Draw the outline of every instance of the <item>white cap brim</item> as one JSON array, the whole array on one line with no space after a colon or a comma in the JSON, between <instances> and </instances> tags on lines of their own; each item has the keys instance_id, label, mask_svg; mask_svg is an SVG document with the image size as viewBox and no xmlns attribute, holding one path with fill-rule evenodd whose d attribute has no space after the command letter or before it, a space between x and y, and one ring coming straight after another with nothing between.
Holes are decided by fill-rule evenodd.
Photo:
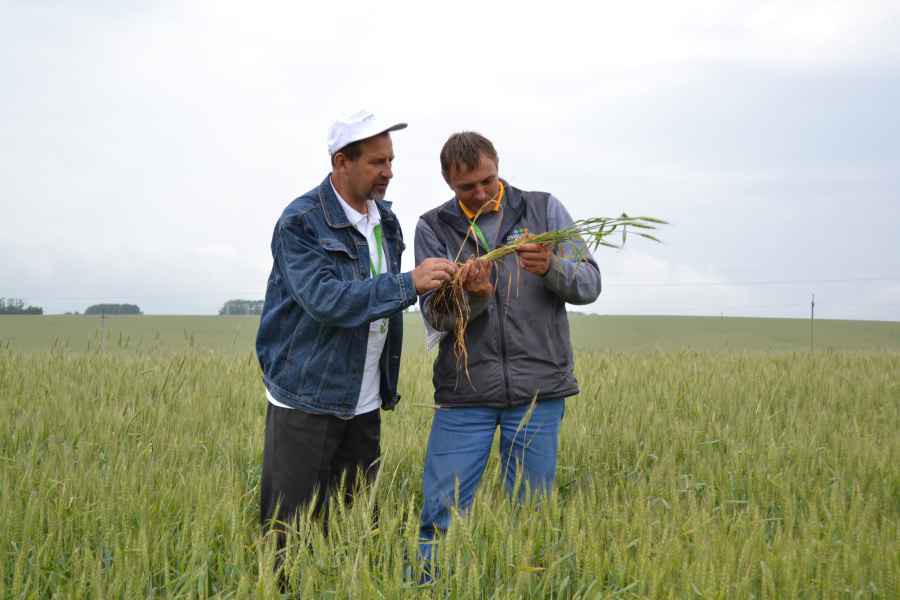
<instances>
[{"instance_id":1,"label":"white cap brim","mask_svg":"<svg viewBox=\"0 0 900 600\"><path fill-rule=\"evenodd\" d=\"M329 132L328 141L328 147L329 155L333 155L349 144L388 132L404 129L408 126L405 122L392 122L383 120L366 111L360 111L344 119L340 119L333 124Z\"/></svg>"}]
</instances>

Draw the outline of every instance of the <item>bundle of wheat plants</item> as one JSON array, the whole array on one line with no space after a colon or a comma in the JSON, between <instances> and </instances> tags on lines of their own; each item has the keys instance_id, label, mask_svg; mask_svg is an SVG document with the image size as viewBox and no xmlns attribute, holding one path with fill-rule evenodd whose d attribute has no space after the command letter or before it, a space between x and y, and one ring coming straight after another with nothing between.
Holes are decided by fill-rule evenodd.
<instances>
[{"instance_id":1,"label":"bundle of wheat plants","mask_svg":"<svg viewBox=\"0 0 900 600\"><path fill-rule=\"evenodd\" d=\"M571 260L584 260L588 254L602 247L619 248L625 244L630 227L632 235L658 242L660 240L649 232L667 222L657 218L643 216L631 217L623 213L619 218L595 217L576 221L569 227L537 234L527 234L509 243L495 248L484 254L468 259L451 279L435 291L431 304L432 310L439 314L452 315L454 326L452 333L454 344L454 352L460 366L468 373L468 352L465 340L465 334L471 315L468 295L464 287L464 280L469 269L476 260L495 265L527 244L539 244L555 249L565 245L570 248ZM477 237L475 223L481 211L480 210L473 220L456 256L457 264L467 240L471 237ZM507 279L507 293L511 290L513 280L511 276ZM618 244L612 241L614 235L621 239Z\"/></svg>"}]
</instances>

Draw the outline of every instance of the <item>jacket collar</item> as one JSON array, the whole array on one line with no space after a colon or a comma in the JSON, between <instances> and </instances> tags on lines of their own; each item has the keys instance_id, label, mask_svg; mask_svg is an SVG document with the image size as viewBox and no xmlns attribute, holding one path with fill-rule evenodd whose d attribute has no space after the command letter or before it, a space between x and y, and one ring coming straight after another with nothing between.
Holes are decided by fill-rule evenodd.
<instances>
[{"instance_id":1,"label":"jacket collar","mask_svg":"<svg viewBox=\"0 0 900 600\"><path fill-rule=\"evenodd\" d=\"M524 216L528 208L527 204L520 190L509 185L504 181L507 195L504 201L507 203L504 209L502 218L497 237L498 243L502 244L514 227Z\"/></svg>"},{"instance_id":2,"label":"jacket collar","mask_svg":"<svg viewBox=\"0 0 900 600\"><path fill-rule=\"evenodd\" d=\"M319 197L326 223L330 228L345 228L354 226L348 219L332 187L330 179L331 174L329 173L322 182L319 187Z\"/></svg>"},{"instance_id":3,"label":"jacket collar","mask_svg":"<svg viewBox=\"0 0 900 600\"><path fill-rule=\"evenodd\" d=\"M330 172L320 184L318 192L319 198L326 223L329 227L337 229L353 227L341 205L334 191L330 178ZM384 200L374 200L379 211L379 215L384 227L400 227L391 209L392 203Z\"/></svg>"},{"instance_id":4,"label":"jacket collar","mask_svg":"<svg viewBox=\"0 0 900 600\"><path fill-rule=\"evenodd\" d=\"M505 189L505 195L503 201L503 209L501 222L498 232L497 240L504 240L515 224L520 220L526 209L526 205L520 190L509 185L507 181L501 178ZM461 236L465 237L469 226L469 221L463 213L455 196L439 208L438 217L453 229ZM474 238L472 243L479 244ZM486 252L491 249L481 249Z\"/></svg>"}]
</instances>

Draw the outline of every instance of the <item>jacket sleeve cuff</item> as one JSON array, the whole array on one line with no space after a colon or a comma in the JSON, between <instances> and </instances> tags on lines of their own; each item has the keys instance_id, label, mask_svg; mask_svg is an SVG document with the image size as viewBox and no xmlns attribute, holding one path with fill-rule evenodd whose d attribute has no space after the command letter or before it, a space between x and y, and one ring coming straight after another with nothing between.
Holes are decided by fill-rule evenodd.
<instances>
[{"instance_id":1,"label":"jacket sleeve cuff","mask_svg":"<svg viewBox=\"0 0 900 600\"><path fill-rule=\"evenodd\" d=\"M400 273L398 278L401 296L404 306L409 306L416 303L418 297L414 286L411 272Z\"/></svg>"},{"instance_id":2,"label":"jacket sleeve cuff","mask_svg":"<svg viewBox=\"0 0 900 600\"><path fill-rule=\"evenodd\" d=\"M566 276L565 270L562 267L560 258L555 253L551 253L550 258L550 263L547 272L542 276L545 287L549 290L555 293L560 293L565 286L559 284L564 283Z\"/></svg>"},{"instance_id":3,"label":"jacket sleeve cuff","mask_svg":"<svg viewBox=\"0 0 900 600\"><path fill-rule=\"evenodd\" d=\"M545 288L554 293L566 302L578 305L588 304L596 300L600 293L601 285L600 274L595 264L586 262L575 262L552 255L551 260L551 267L543 278Z\"/></svg>"}]
</instances>

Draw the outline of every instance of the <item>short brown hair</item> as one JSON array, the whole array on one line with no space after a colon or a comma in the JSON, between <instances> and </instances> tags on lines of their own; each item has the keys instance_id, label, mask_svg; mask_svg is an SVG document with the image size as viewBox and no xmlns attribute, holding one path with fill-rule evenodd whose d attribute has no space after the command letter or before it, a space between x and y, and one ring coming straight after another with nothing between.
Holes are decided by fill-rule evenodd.
<instances>
[{"instance_id":1,"label":"short brown hair","mask_svg":"<svg viewBox=\"0 0 900 600\"><path fill-rule=\"evenodd\" d=\"M490 140L477 132L467 131L453 134L445 143L440 154L441 169L445 180L449 181L449 175L451 167L455 166L459 169L465 167L468 171L477 168L482 154L498 165L498 158L496 150Z\"/></svg>"},{"instance_id":2,"label":"short brown hair","mask_svg":"<svg viewBox=\"0 0 900 600\"><path fill-rule=\"evenodd\" d=\"M339 153L343 154L348 160L353 161L357 160L362 154L362 143L366 140L358 140L343 147L335 152L331 157L331 164L334 165L334 158Z\"/></svg>"}]
</instances>

